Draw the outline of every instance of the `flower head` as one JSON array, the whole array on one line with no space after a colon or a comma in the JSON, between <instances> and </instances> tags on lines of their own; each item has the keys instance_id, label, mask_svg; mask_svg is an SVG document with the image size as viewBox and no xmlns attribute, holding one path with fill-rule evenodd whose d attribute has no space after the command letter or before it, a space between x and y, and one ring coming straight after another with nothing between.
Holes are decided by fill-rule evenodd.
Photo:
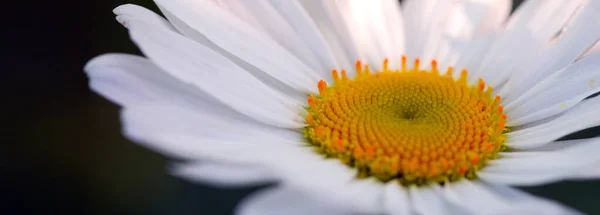
<instances>
[{"instance_id":1,"label":"flower head","mask_svg":"<svg viewBox=\"0 0 600 215\"><path fill-rule=\"evenodd\" d=\"M92 89L121 105L124 133L134 141L173 157L188 160L173 169L173 173L191 180L221 186L234 186L271 181L280 184L247 198L236 211L243 214L578 214L573 210L509 187L535 185L568 179L596 176L600 138L558 141L563 136L599 124L600 99L591 96L600 91L600 54L594 46L600 38L600 1L590 0L527 1L508 18L512 2L505 0L408 0L400 6L395 0L297 1L221 1L155 0L167 19L139 6L125 5L116 8L117 20L125 26L146 57L118 54L101 55L86 65Z\"/></svg>"}]
</instances>

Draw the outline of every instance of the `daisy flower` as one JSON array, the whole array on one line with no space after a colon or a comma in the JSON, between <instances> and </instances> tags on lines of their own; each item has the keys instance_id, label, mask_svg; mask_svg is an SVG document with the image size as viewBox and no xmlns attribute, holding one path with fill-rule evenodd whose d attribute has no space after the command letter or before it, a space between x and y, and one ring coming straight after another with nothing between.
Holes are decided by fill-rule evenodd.
<instances>
[{"instance_id":1,"label":"daisy flower","mask_svg":"<svg viewBox=\"0 0 600 215\"><path fill-rule=\"evenodd\" d=\"M122 122L124 135L138 143L169 156L187 161L173 166L172 173L192 181L219 186L239 186L275 181L278 185L256 192L241 202L235 212L240 214L575 214L579 212L510 187L543 184L567 179L598 178L600 138L556 141L568 134L600 124L600 99L592 96L600 90L600 55L594 46L600 38L600 0L531 0L524 3L510 16L511 0L408 0L400 4L394 0L369 1L365 0L255 0L155 0L165 18L139 6L123 5L114 10L118 21L125 26L145 57L122 54L106 54L91 60L85 68L93 90L122 106Z\"/></svg>"}]
</instances>

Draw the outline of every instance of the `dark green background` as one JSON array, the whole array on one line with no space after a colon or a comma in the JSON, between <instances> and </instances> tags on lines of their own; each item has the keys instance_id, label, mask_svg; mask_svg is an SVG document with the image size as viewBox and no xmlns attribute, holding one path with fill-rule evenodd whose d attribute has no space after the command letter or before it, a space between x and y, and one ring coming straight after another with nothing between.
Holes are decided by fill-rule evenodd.
<instances>
[{"instance_id":1,"label":"dark green background","mask_svg":"<svg viewBox=\"0 0 600 215\"><path fill-rule=\"evenodd\" d=\"M10 127L3 130L7 137L5 150L0 150L0 166L4 170L0 180L0 189L5 199L0 205L0 214L25 214L29 213L60 214L74 213L79 214L230 214L238 200L257 188L237 189L219 189L189 183L166 174L165 167L169 162L165 157L125 140L120 134L119 113L118 107L90 91L87 86L87 79L82 70L84 64L95 55L111 52L139 53L138 49L131 43L125 29L115 21L111 10L120 4L132 3L146 6L157 11L151 0L109 0L87 1L42 1L35 4L23 1L3 14L5 24L3 58L5 69L2 87L4 91L3 108L7 108L3 122ZM590 214L600 214L600 208L595 204L600 197L600 183L593 181L583 182L565 182L524 189L535 194L556 200ZM575 135L590 137L600 133L597 128Z\"/></svg>"}]
</instances>

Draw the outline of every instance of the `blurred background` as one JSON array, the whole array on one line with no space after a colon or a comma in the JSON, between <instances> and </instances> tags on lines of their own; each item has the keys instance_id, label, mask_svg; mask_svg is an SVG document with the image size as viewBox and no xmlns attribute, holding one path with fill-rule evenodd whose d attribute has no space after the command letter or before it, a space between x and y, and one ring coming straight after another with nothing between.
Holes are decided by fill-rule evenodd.
<instances>
[{"instance_id":1,"label":"blurred background","mask_svg":"<svg viewBox=\"0 0 600 215\"><path fill-rule=\"evenodd\" d=\"M260 187L251 187L243 189L221 189L192 184L169 175L164 171L169 159L128 141L121 136L118 107L89 90L86 77L82 69L87 61L97 55L111 52L140 53L130 40L126 30L114 20L112 9L120 4L133 3L158 11L152 0L118 0L84 1L66 0L68 1L11 2L8 10L2 15L5 28L2 65L6 65L1 86L7 99L3 99L2 107L6 116L3 121L10 127L3 130L6 146L0 153L0 167L3 171L0 177L0 192L4 198L0 206L0 214L27 214L31 213L62 214L231 214L238 200ZM543 186L522 188L531 193L558 201L589 214L599 214L600 184L597 180L581 182L563 182ZM572 135L566 138L589 137L600 134L600 129L594 128ZM515 7L521 1L515 1Z\"/></svg>"}]
</instances>

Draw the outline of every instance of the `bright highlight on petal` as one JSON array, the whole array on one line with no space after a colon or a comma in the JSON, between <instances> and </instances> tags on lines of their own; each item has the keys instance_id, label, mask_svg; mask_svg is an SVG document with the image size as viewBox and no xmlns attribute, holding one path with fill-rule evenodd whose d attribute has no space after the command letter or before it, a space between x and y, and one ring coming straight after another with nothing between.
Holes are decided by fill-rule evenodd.
<instances>
[{"instance_id":1,"label":"bright highlight on petal","mask_svg":"<svg viewBox=\"0 0 600 215\"><path fill-rule=\"evenodd\" d=\"M436 60L431 62L431 70L423 70L419 68L420 60L416 59L413 68L406 68L406 57L402 57L402 69L396 70L389 68L388 58L383 61L383 71L372 72L368 66L357 60L356 67L357 78L349 79L344 71L333 70L332 75L335 82L330 86L322 79L318 84L320 96L312 95L308 98L309 107L304 136L325 155L337 158L349 165L358 169L359 177L374 177L383 181L396 180L404 184L425 184L436 182L454 181L464 177L471 179L475 177L475 172L483 166L488 160L496 158L498 152L504 150L506 116L503 112L499 96L492 97L492 88L488 86L480 79L478 85L468 85L467 80L467 70L463 70L458 81L452 78L452 68L448 68L444 75L439 73Z\"/></svg>"}]
</instances>

